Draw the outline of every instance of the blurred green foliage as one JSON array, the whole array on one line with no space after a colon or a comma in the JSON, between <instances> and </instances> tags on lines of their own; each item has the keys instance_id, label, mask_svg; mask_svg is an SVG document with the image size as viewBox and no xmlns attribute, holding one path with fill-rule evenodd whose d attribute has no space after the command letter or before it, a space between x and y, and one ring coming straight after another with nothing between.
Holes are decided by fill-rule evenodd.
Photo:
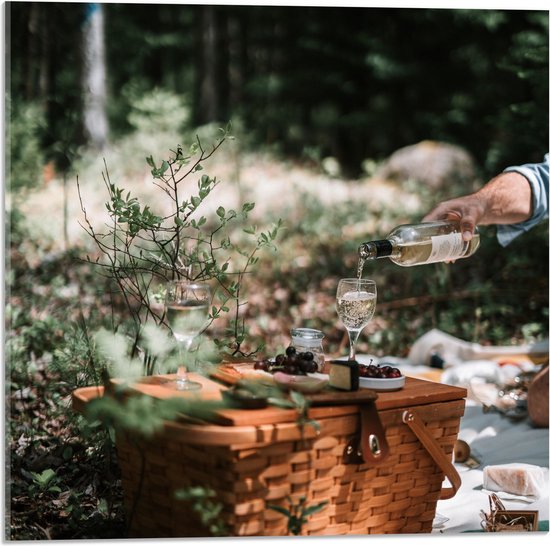
<instances>
[{"instance_id":1,"label":"blurred green foliage","mask_svg":"<svg viewBox=\"0 0 550 546\"><path fill-rule=\"evenodd\" d=\"M6 102L6 114L10 122L8 126L7 143L8 157L7 166L8 182L7 186L14 194L25 188L32 188L37 186L41 179L42 170L45 162L45 155L42 148L41 137L44 130L45 120L40 106L34 102L12 101L8 95Z\"/></svg>"},{"instance_id":2,"label":"blurred green foliage","mask_svg":"<svg viewBox=\"0 0 550 546\"><path fill-rule=\"evenodd\" d=\"M329 156L337 158L345 175L357 175L364 160L384 158L399 147L426 139L448 141L463 146L474 155L485 177L510 164L540 160L548 149L548 11L260 6L228 6L133 4L103 4L105 15L105 45L109 92L108 110L113 139L135 127L137 114L143 122L145 110L174 111L173 124L182 117L181 106L162 99L163 89L184 97L190 126L241 119L249 141L309 160ZM10 30L10 89L13 96L40 101L48 124L41 137L46 153L58 138L69 111L81 112L81 33L87 4L55 3L10 3L8 11ZM73 122L76 131L82 122L78 117Z\"/></svg>"}]
</instances>

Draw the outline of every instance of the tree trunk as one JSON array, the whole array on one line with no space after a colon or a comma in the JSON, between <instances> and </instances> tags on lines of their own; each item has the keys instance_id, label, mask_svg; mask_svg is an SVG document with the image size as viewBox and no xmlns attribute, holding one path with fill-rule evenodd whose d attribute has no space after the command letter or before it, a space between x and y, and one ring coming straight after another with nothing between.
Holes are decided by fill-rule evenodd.
<instances>
[{"instance_id":1,"label":"tree trunk","mask_svg":"<svg viewBox=\"0 0 550 546\"><path fill-rule=\"evenodd\" d=\"M228 17L228 53L229 59L228 64L229 108L232 112L241 107L244 101L244 87L246 79L247 69L247 52L246 48L247 38L247 30L244 18L242 12Z\"/></svg>"},{"instance_id":2,"label":"tree trunk","mask_svg":"<svg viewBox=\"0 0 550 546\"><path fill-rule=\"evenodd\" d=\"M215 8L212 6L204 6L201 10L201 50L200 77L198 103L198 117L200 123L206 123L218 119L219 111L219 104L217 90L217 66L218 62L217 49L217 33Z\"/></svg>"},{"instance_id":3,"label":"tree trunk","mask_svg":"<svg viewBox=\"0 0 550 546\"><path fill-rule=\"evenodd\" d=\"M102 150L107 143L108 129L108 124L106 112L106 70L104 40L104 17L103 6L98 3L87 4L86 15L83 28L83 87L84 129L90 145Z\"/></svg>"}]
</instances>

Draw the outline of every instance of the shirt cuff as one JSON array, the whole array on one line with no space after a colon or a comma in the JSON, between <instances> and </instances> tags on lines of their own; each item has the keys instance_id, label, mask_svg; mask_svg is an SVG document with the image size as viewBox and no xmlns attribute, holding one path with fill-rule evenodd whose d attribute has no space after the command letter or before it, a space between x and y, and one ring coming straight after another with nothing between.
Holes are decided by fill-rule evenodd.
<instances>
[{"instance_id":1,"label":"shirt cuff","mask_svg":"<svg viewBox=\"0 0 550 546\"><path fill-rule=\"evenodd\" d=\"M515 224L497 226L497 237L499 242L502 246L506 246L512 242L515 238L531 229L548 217L548 184L549 172L548 155L545 155L545 163L508 167L503 172L516 172L524 176L530 184L531 190L531 195L532 215L528 220Z\"/></svg>"}]
</instances>

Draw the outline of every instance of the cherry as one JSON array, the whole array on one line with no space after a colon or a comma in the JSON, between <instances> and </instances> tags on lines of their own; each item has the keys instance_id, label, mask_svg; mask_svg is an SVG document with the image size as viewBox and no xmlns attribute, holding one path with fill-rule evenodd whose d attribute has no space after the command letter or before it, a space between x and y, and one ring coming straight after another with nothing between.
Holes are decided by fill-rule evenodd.
<instances>
[{"instance_id":1,"label":"cherry","mask_svg":"<svg viewBox=\"0 0 550 546\"><path fill-rule=\"evenodd\" d=\"M360 377L373 378L394 378L403 377L399 369L391 366L387 365L380 366L371 364L367 365L359 364L359 373Z\"/></svg>"}]
</instances>

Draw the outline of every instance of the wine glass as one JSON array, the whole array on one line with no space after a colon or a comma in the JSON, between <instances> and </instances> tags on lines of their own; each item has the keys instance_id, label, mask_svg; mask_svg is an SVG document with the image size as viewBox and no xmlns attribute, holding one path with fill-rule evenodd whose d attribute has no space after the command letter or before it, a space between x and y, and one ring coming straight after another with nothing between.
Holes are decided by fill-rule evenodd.
<instances>
[{"instance_id":1,"label":"wine glass","mask_svg":"<svg viewBox=\"0 0 550 546\"><path fill-rule=\"evenodd\" d=\"M362 330L374 315L376 303L376 284L374 280L353 278L339 279L336 298L336 308L340 319L343 323L348 333L350 348L349 360L355 360L355 346L358 338Z\"/></svg>"},{"instance_id":2,"label":"wine glass","mask_svg":"<svg viewBox=\"0 0 550 546\"><path fill-rule=\"evenodd\" d=\"M211 293L210 288L206 283L193 282L185 280L176 280L168 283L165 298L166 316L173 334L179 346L188 356L194 340L206 327L208 323L209 308L211 300ZM179 366L177 374L176 386L178 390L196 390L203 387L200 383L189 380L187 373L187 366Z\"/></svg>"}]
</instances>

